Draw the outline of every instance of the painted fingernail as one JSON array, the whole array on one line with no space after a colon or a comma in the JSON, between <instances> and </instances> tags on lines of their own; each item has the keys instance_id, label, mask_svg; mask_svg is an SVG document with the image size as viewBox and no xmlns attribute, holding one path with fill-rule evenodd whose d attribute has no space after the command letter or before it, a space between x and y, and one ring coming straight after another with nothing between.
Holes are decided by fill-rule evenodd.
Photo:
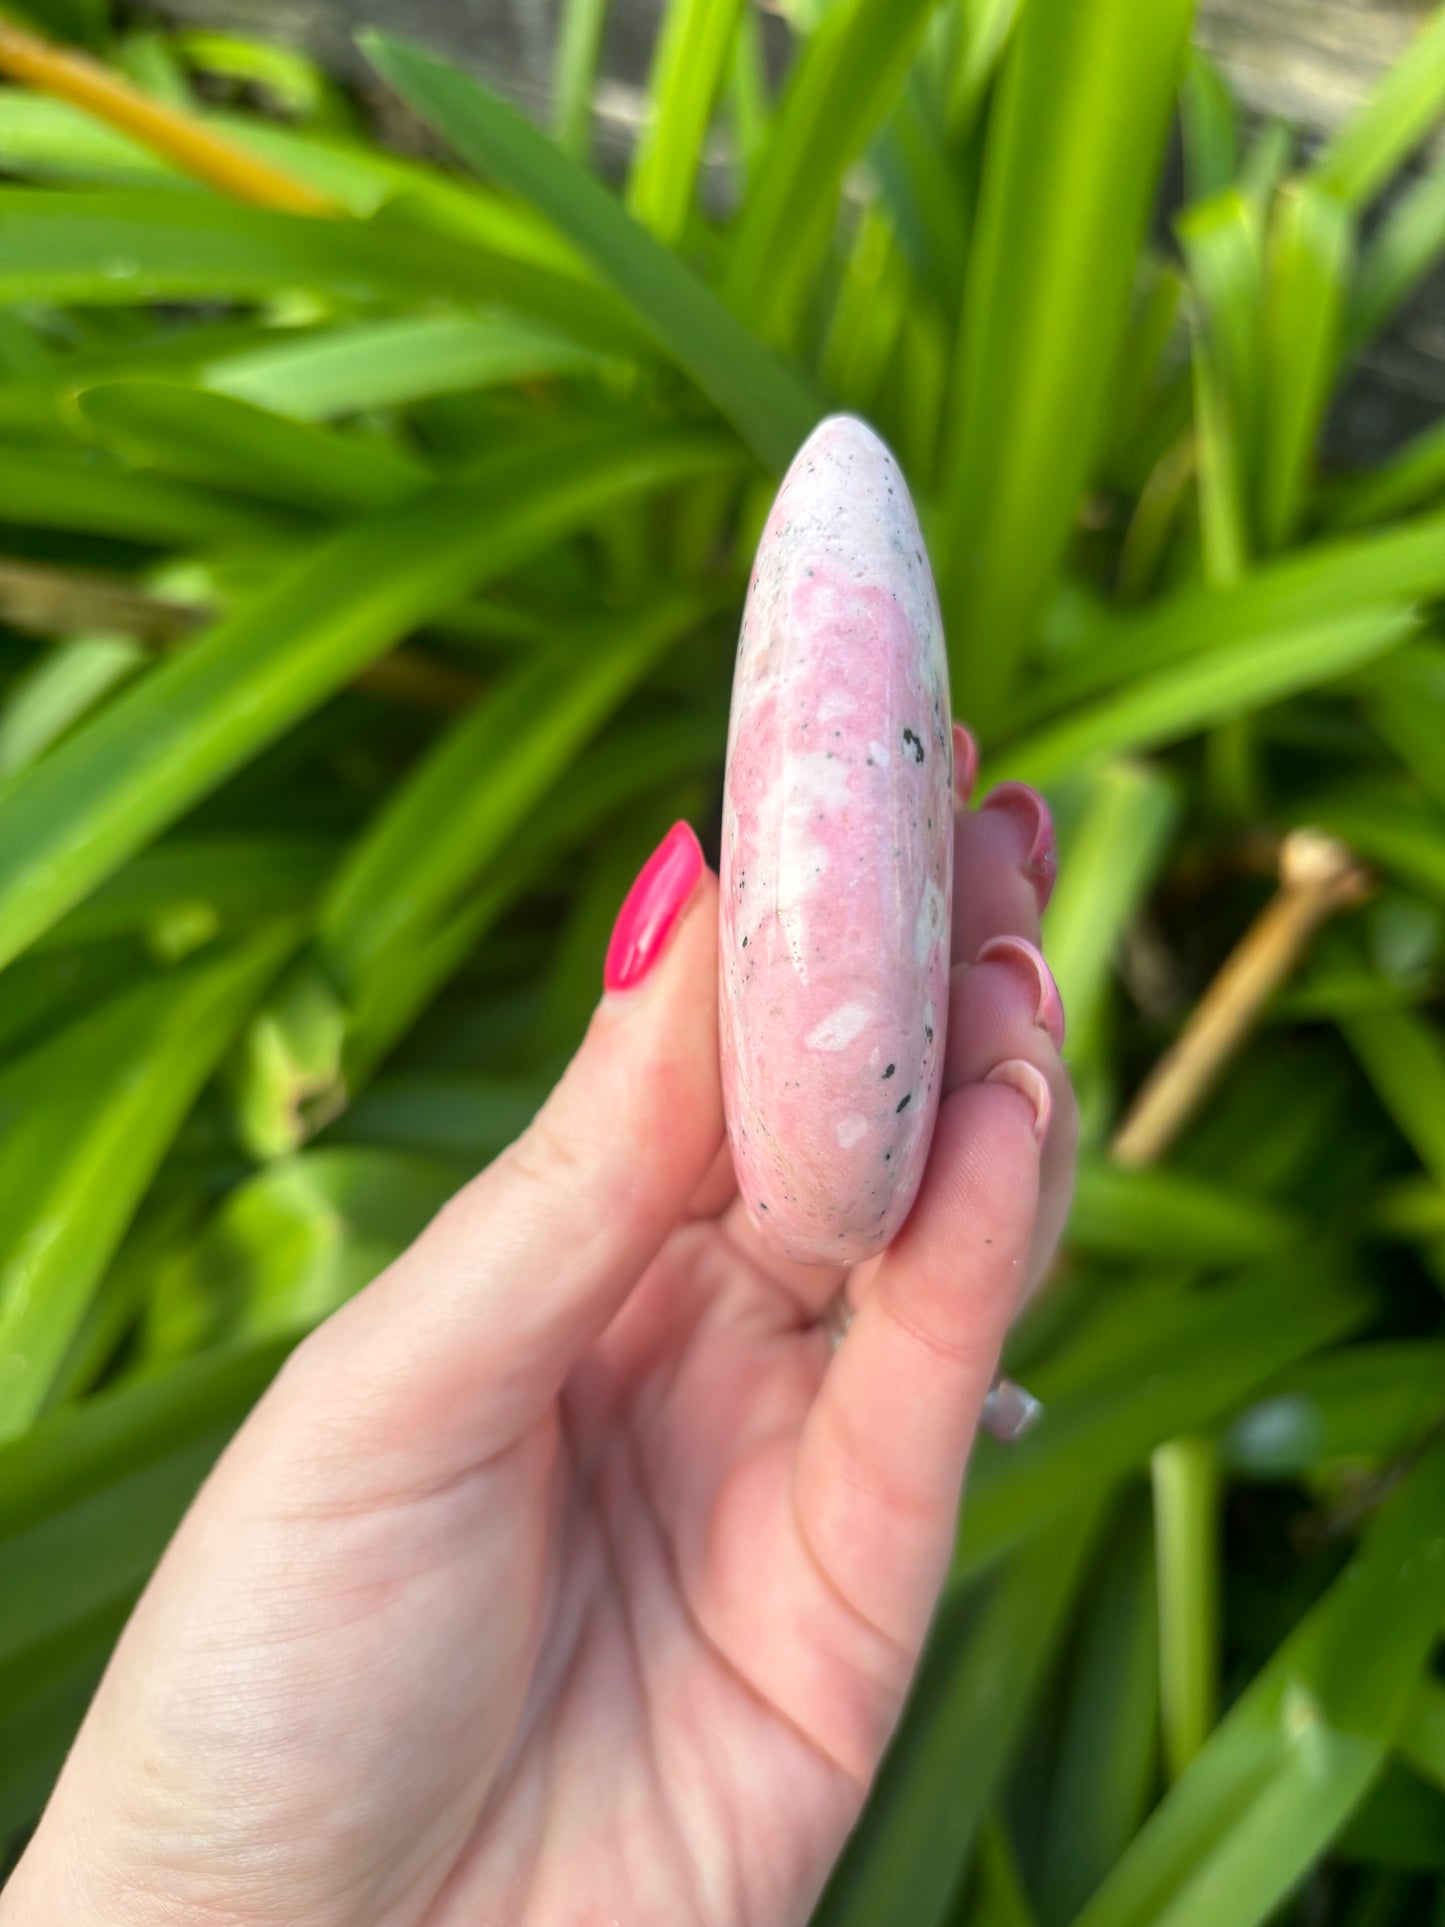
<instances>
[{"instance_id":1,"label":"painted fingernail","mask_svg":"<svg viewBox=\"0 0 1445 1927\"><path fill-rule=\"evenodd\" d=\"M1023 1059L1008 1059L996 1066L986 1077L985 1082L1010 1085L1031 1104L1035 1114L1034 1135L1041 1143L1047 1134L1051 1112L1051 1096L1047 1080L1034 1065Z\"/></svg>"},{"instance_id":2,"label":"painted fingernail","mask_svg":"<svg viewBox=\"0 0 1445 1927\"><path fill-rule=\"evenodd\" d=\"M1057 984L1043 955L1035 945L1023 938L1012 934L1001 934L988 940L978 952L977 962L997 961L1009 964L1027 976L1036 996L1036 1022L1050 1037L1056 1048L1062 1049L1065 1035L1065 1014Z\"/></svg>"},{"instance_id":3,"label":"painted fingernail","mask_svg":"<svg viewBox=\"0 0 1445 1927\"><path fill-rule=\"evenodd\" d=\"M954 793L958 805L966 805L971 799L977 778L979 761L979 752L976 740L966 726L956 721L952 724Z\"/></svg>"},{"instance_id":4,"label":"painted fingernail","mask_svg":"<svg viewBox=\"0 0 1445 1927\"><path fill-rule=\"evenodd\" d=\"M1020 868L1033 883L1038 897L1040 912L1046 906L1052 893L1057 873L1057 847L1051 814L1042 796L1024 783L1006 782L991 791L980 806L982 810L1002 810L1020 825L1023 851Z\"/></svg>"},{"instance_id":5,"label":"painted fingernail","mask_svg":"<svg viewBox=\"0 0 1445 1927\"><path fill-rule=\"evenodd\" d=\"M1001 1375L996 1378L985 1399L981 1415L981 1425L994 1437L1004 1443L1013 1443L1035 1427L1044 1414L1044 1407L1036 1397L1012 1380Z\"/></svg>"},{"instance_id":6,"label":"painted fingernail","mask_svg":"<svg viewBox=\"0 0 1445 1927\"><path fill-rule=\"evenodd\" d=\"M681 820L670 829L634 881L616 919L604 965L604 986L608 993L633 989L644 980L660 957L672 928L704 869L704 857L696 836L689 825Z\"/></svg>"}]
</instances>

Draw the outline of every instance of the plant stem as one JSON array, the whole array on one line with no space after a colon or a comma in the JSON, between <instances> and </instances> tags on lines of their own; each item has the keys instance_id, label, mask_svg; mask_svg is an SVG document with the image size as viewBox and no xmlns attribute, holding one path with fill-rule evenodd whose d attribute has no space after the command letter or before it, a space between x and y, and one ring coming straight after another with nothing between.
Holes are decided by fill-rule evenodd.
<instances>
[{"instance_id":1,"label":"plant stem","mask_svg":"<svg viewBox=\"0 0 1445 1927\"><path fill-rule=\"evenodd\" d=\"M0 21L0 74L75 105L206 184L237 199L281 211L313 215L335 215L342 211L332 200L209 129L184 112L152 98L97 62L52 44L8 21Z\"/></svg>"},{"instance_id":2,"label":"plant stem","mask_svg":"<svg viewBox=\"0 0 1445 1927\"><path fill-rule=\"evenodd\" d=\"M1280 889L1239 943L1204 994L1180 1036L1144 1082L1110 1146L1115 1161L1130 1168L1153 1164L1166 1154L1212 1088L1269 999L1296 964L1316 930L1336 911L1363 900L1370 886L1366 871L1341 843L1317 831L1302 828L1287 835L1279 849Z\"/></svg>"},{"instance_id":3,"label":"plant stem","mask_svg":"<svg viewBox=\"0 0 1445 1927\"><path fill-rule=\"evenodd\" d=\"M1204 1745L1217 1714L1219 1591L1218 1537L1221 1484L1215 1441L1201 1436L1185 1436L1158 1447L1151 1457L1159 1599L1160 1708L1165 1760L1171 1780L1178 1778Z\"/></svg>"}]
</instances>

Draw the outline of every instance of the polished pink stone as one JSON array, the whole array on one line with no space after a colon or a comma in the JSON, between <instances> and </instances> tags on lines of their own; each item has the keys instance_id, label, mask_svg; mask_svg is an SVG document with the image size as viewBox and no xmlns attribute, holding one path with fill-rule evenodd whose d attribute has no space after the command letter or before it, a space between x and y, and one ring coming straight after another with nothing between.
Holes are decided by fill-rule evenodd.
<instances>
[{"instance_id":1,"label":"polished pink stone","mask_svg":"<svg viewBox=\"0 0 1445 1927\"><path fill-rule=\"evenodd\" d=\"M889 1243L908 1215L921 1179L938 1104L948 998L952 871L952 737L947 665L937 599L914 508L895 458L860 420L825 419L799 451L775 500L760 542L742 624L732 698L721 851L720 1014L724 1099L740 1194L761 1234L785 1256L816 1262L853 1262Z\"/></svg>"}]
</instances>

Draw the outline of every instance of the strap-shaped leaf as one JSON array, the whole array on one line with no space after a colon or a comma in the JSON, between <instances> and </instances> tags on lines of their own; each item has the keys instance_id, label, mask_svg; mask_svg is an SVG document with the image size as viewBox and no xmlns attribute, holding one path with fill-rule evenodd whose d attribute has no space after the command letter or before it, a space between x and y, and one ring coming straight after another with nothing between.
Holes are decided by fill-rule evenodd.
<instances>
[{"instance_id":1,"label":"strap-shaped leaf","mask_svg":"<svg viewBox=\"0 0 1445 1927\"><path fill-rule=\"evenodd\" d=\"M411 45L384 35L366 34L361 43L373 65L419 115L472 166L543 213L578 248L657 345L689 375L767 466L782 468L813 425L819 411L803 380L739 321L685 263L634 221L597 178L576 164L517 111L477 83Z\"/></svg>"}]
</instances>

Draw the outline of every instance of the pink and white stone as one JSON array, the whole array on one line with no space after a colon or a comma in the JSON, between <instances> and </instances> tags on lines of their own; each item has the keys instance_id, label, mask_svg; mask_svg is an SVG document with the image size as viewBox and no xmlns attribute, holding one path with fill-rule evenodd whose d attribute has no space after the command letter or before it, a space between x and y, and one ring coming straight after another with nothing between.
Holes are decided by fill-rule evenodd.
<instances>
[{"instance_id":1,"label":"pink and white stone","mask_svg":"<svg viewBox=\"0 0 1445 1927\"><path fill-rule=\"evenodd\" d=\"M757 1230L784 1256L814 1262L853 1262L885 1246L902 1226L917 1193L937 1112L948 1002L952 873L952 736L947 664L937 598L914 508L895 458L861 421L841 415L823 421L797 454L774 503L760 542L744 613L733 688L721 845L720 1018L724 1103L740 1191Z\"/></svg>"}]
</instances>

